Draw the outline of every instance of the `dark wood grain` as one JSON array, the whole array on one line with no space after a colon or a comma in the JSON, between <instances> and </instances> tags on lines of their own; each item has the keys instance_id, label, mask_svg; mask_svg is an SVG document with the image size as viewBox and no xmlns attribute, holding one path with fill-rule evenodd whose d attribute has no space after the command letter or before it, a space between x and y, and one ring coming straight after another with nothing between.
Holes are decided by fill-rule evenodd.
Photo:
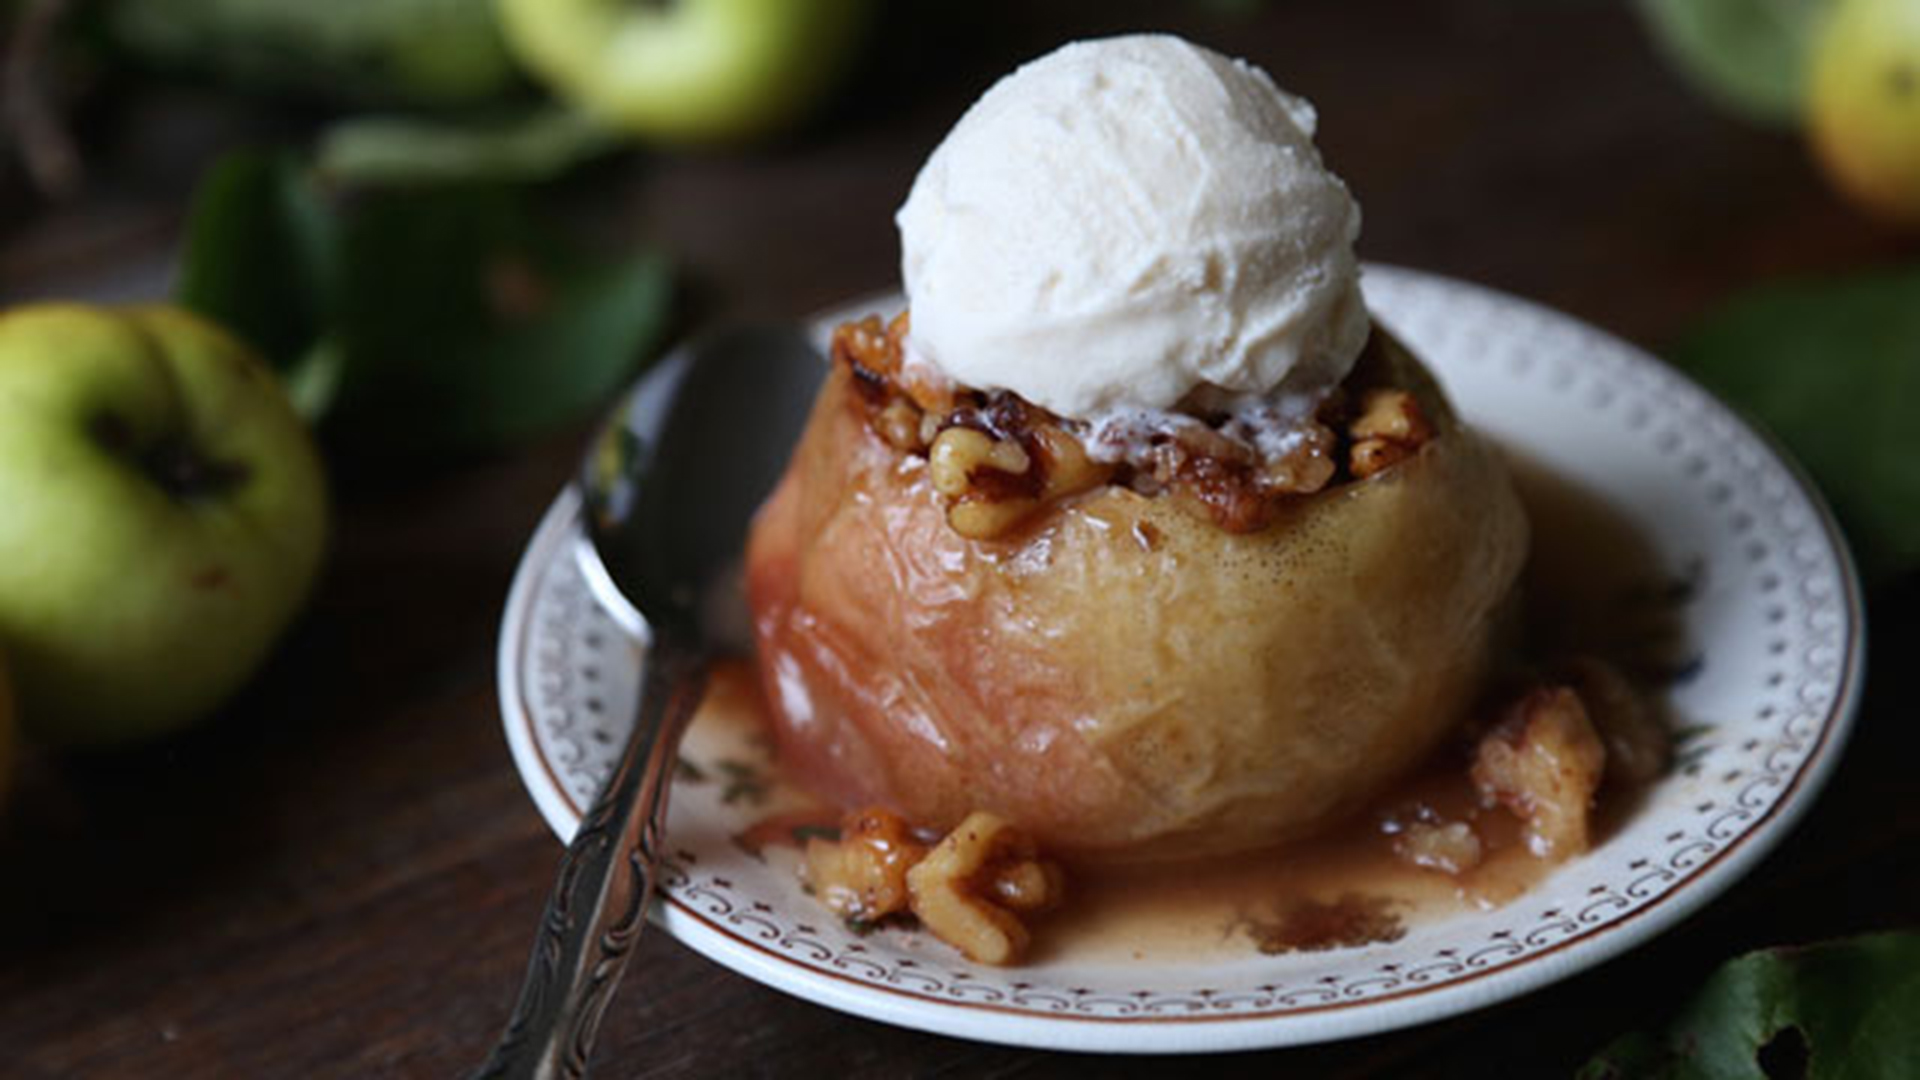
<instances>
[{"instance_id":1,"label":"dark wood grain","mask_svg":"<svg viewBox=\"0 0 1920 1080\"><path fill-rule=\"evenodd\" d=\"M265 674L212 724L172 743L116 756L35 760L0 826L0 1077L446 1077L475 1065L506 1016L559 849L521 789L499 731L492 650L510 573L541 509L567 475L584 433L568 430L506 457L454 467L364 462L337 476L338 522L330 569L313 607ZM1324 151L1366 206L1365 256L1486 282L1551 304L1656 347L1715 300L1765 278L1861 268L1916 254L1915 244L1858 217L1827 192L1794 135L1750 130L1708 109L1656 59L1623 4L1594 0L1391 3L1285 0L1246 20L1198 4L942 2L890 21L888 37L833 117L774 149L635 158L594 169L581 196L608 234L669 243L695 281L695 312L795 315L893 281L892 213L924 155L977 92L1017 62L1073 37L1160 25L1257 61L1320 106ZM1919 820L1910 777L1915 754L1912 588L1875 595L1875 668L1857 737L1813 816L1744 883L1678 931L1627 957L1501 1008L1418 1029L1322 1047L1223 1057L1202 1065L1219 1076L1562 1075L1610 1036L1658 1015L1714 964L1744 948L1913 924L1920 915ZM643 941L634 965L648 977L615 1000L599 1057L606 1076L1038 1076L1159 1074L1165 1061L1088 1059L965 1043L864 1022L760 987L655 934ZM93 185L79 202L52 209L18 201L1 211L0 290L8 297L149 290L173 243L192 175L212 149L273 127L200 94L156 95L95 119Z\"/></svg>"}]
</instances>

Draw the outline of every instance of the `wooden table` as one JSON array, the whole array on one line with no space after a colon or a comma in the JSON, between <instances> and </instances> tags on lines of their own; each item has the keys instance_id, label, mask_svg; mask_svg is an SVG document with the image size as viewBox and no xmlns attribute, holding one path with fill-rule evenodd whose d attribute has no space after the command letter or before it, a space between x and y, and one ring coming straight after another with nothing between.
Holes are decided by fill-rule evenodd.
<instances>
[{"instance_id":1,"label":"wooden table","mask_svg":"<svg viewBox=\"0 0 1920 1080\"><path fill-rule=\"evenodd\" d=\"M506 1014L559 849L522 791L499 730L492 651L509 575L540 510L567 476L585 429L559 433L505 458L419 472L403 461L338 476L336 548L313 609L253 688L202 731L119 756L38 760L0 830L0 1077L442 1077L476 1063ZM1595 0L1396 3L1290 0L1243 19L1201 4L933 4L934 14L900 20L835 116L787 145L757 151L640 159L598 171L609 220L633 236L671 244L696 284L699 311L796 315L894 280L892 215L922 156L994 76L1068 38L1162 25L1260 63L1320 106L1323 150L1366 206L1365 257L1433 269L1532 296L1655 348L1716 299L1764 278L1859 268L1914 253L1914 246L1852 214L1821 185L1796 137L1746 128L1709 109L1658 60L1623 4ZM1912 924L1920 911L1911 774L1916 754L1910 589L1875 596L1876 672L1854 744L1811 818L1751 878L1684 927L1634 954L1504 1007L1393 1035L1198 1063L1218 1075L1562 1075L1612 1035L1657 1017L1716 963L1746 948ZM645 940L603 1031L601 1076L1033 1076L1156 1073L1170 1062L1073 1057L960 1042L865 1022L762 988L656 933ZM135 104L107 137L88 196L63 208L6 207L0 287L9 297L151 288L150 267L171 248L191 174L208 151L251 130L189 121L156 129Z\"/></svg>"}]
</instances>

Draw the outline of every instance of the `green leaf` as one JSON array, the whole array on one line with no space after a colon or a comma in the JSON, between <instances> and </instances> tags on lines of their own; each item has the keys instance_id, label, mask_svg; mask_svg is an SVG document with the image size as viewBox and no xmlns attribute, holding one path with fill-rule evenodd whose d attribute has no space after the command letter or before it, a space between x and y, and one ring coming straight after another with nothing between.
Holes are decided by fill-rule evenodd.
<instances>
[{"instance_id":1,"label":"green leaf","mask_svg":"<svg viewBox=\"0 0 1920 1080\"><path fill-rule=\"evenodd\" d=\"M603 125L581 113L563 107L543 106L519 112L477 119L453 120L403 116L355 117L337 123L323 133L316 149L317 168L329 181L391 185L485 181L517 182L547 180L618 145L616 136Z\"/></svg>"},{"instance_id":2,"label":"green leaf","mask_svg":"<svg viewBox=\"0 0 1920 1080\"><path fill-rule=\"evenodd\" d=\"M1778 285L1755 291L1728 304L1685 337L1673 352L1674 361L1781 436L1834 504L1866 569L1876 577L1920 567L1920 384L1920 272L1919 268L1827 282Z\"/></svg>"},{"instance_id":3,"label":"green leaf","mask_svg":"<svg viewBox=\"0 0 1920 1080\"><path fill-rule=\"evenodd\" d=\"M536 216L529 188L503 185L419 185L330 196L294 160L241 154L214 167L197 198L177 288L179 301L224 323L272 357L302 414L322 421L343 448L361 453L478 451L518 440L592 410L626 380L664 330L671 300L671 274L664 257L648 249L609 259L583 258Z\"/></svg>"},{"instance_id":4,"label":"green leaf","mask_svg":"<svg viewBox=\"0 0 1920 1080\"><path fill-rule=\"evenodd\" d=\"M325 294L334 259L332 215L294 157L284 153L242 151L227 155L208 170L195 195L174 287L175 301L226 326L283 369L304 353L318 335L325 320Z\"/></svg>"},{"instance_id":5,"label":"green leaf","mask_svg":"<svg viewBox=\"0 0 1920 1080\"><path fill-rule=\"evenodd\" d=\"M1697 88L1720 103L1754 121L1777 126L1796 126L1803 111L1805 74L1812 38L1832 0L1638 0L1637 7L1663 52Z\"/></svg>"},{"instance_id":6,"label":"green leaf","mask_svg":"<svg viewBox=\"0 0 1920 1080\"><path fill-rule=\"evenodd\" d=\"M597 405L626 379L664 327L671 293L668 265L656 252L640 252L606 264L584 260L563 249L531 219L522 197L511 188L468 188L387 190L357 206L345 227L338 327L346 359L336 408L340 423L383 447L480 449L524 437Z\"/></svg>"},{"instance_id":7,"label":"green leaf","mask_svg":"<svg viewBox=\"0 0 1920 1080\"><path fill-rule=\"evenodd\" d=\"M1806 1080L1907 1080L1920 1072L1920 934L1889 933L1806 947L1763 950L1735 959L1718 970L1661 1033L1627 1035L1604 1050L1579 1072L1580 1080L1764 1080L1773 1075L1805 1076Z\"/></svg>"}]
</instances>

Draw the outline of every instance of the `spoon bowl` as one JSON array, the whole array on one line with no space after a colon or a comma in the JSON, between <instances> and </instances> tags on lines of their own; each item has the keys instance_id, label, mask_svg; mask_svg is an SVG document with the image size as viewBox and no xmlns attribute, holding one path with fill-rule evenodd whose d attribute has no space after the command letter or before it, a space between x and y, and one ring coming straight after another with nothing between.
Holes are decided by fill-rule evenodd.
<instances>
[{"instance_id":1,"label":"spoon bowl","mask_svg":"<svg viewBox=\"0 0 1920 1080\"><path fill-rule=\"evenodd\" d=\"M780 475L803 428L826 365L798 326L770 324L738 327L701 338L665 357L635 386L586 456L579 482L584 496L586 527L580 550L598 601L630 631L643 622L658 632L706 633L716 629L700 618L715 607L704 600L738 562L749 521Z\"/></svg>"}]
</instances>

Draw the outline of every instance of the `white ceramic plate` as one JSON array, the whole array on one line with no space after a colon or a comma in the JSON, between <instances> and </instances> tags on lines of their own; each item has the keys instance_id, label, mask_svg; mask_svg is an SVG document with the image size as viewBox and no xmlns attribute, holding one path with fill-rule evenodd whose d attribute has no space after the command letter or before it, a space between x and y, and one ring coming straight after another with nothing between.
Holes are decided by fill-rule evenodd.
<instances>
[{"instance_id":1,"label":"white ceramic plate","mask_svg":"<svg viewBox=\"0 0 1920 1080\"><path fill-rule=\"evenodd\" d=\"M926 935L889 931L856 937L801 891L792 871L745 855L730 839L760 815L722 799L724 784L676 782L669 825L673 854L654 921L686 945L762 983L861 1017L972 1039L1062 1049L1137 1052L1202 1052L1298 1044L1379 1032L1456 1014L1524 993L1612 957L1671 927L1741 878L1802 816L1843 746L1860 686L1864 628L1857 583L1838 533L1818 497L1770 444L1702 390L1634 347L1553 311L1490 290L1408 270L1369 266L1364 282L1371 307L1434 368L1461 411L1487 433L1604 495L1644 530L1667 568L1686 567L1699 586L1680 615L1702 662L1669 696L1680 724L1699 729L1682 761L1617 833L1507 906L1416 923L1395 943L1337 951L1199 963L1058 961L1005 970L974 966ZM591 603L569 553L577 502L569 492L560 496L529 547L512 589L499 646L499 685L506 733L528 790L557 834L568 838L619 750L637 681L639 658ZM893 310L896 298L861 304L861 310Z\"/></svg>"}]
</instances>

